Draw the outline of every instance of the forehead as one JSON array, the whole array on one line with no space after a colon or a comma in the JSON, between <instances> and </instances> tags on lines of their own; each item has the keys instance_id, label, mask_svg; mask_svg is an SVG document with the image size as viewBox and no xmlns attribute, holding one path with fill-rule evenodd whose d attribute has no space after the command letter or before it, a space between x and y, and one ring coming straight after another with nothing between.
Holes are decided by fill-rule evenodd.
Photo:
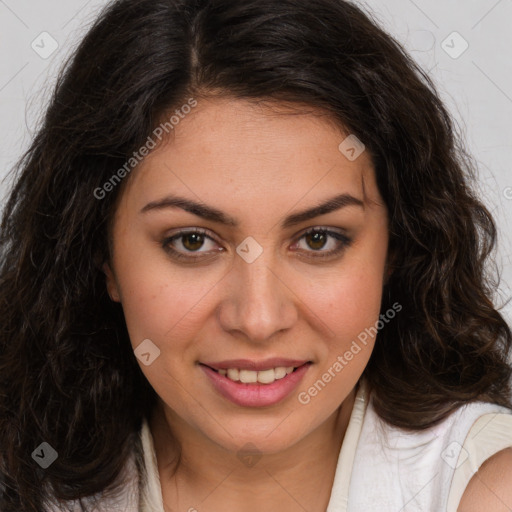
<instances>
[{"instance_id":1,"label":"forehead","mask_svg":"<svg viewBox=\"0 0 512 512\"><path fill-rule=\"evenodd\" d=\"M206 202L232 201L242 198L255 198L265 203L282 200L297 200L308 195L331 196L338 191L360 197L371 196L374 200L378 197L370 155L364 152L352 162L338 147L350 135L326 113L312 107L224 98L198 100L197 108L182 118L174 128L170 137L148 155L131 176L127 189L141 202L155 199L154 195L174 191L196 196Z\"/></svg>"}]
</instances>

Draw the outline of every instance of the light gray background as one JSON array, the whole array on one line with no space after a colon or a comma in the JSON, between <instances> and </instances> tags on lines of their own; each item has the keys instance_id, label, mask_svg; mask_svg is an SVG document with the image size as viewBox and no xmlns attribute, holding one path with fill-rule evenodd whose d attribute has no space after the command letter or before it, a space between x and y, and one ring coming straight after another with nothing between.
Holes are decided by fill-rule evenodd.
<instances>
[{"instance_id":1,"label":"light gray background","mask_svg":"<svg viewBox=\"0 0 512 512\"><path fill-rule=\"evenodd\" d=\"M497 262L503 269L500 304L512 296L512 176L510 169L512 158L512 60L510 52L512 45L512 0L368 0L363 3L395 38L402 42L420 64L430 72L442 96L458 123L469 148L478 163L480 174L478 186L483 199L498 221L500 235ZM101 7L108 3L104 0L0 0L0 177L1 181L29 143L51 91L57 73L63 61L71 52ZM0 182L0 206L4 202L11 180ZM503 311L512 324L512 301ZM52 48L52 37L59 47L48 56Z\"/></svg>"}]
</instances>

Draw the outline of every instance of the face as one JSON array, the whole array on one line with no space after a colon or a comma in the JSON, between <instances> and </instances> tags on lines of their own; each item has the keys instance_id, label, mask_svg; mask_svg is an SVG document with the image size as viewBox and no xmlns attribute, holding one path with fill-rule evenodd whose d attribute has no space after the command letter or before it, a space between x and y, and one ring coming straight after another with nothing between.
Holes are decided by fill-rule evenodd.
<instances>
[{"instance_id":1,"label":"face","mask_svg":"<svg viewBox=\"0 0 512 512\"><path fill-rule=\"evenodd\" d=\"M293 445L323 425L336 411L355 385L369 360L374 341L371 337L355 351L353 341L378 320L387 259L389 218L377 188L369 154L348 159L338 146L348 136L327 117L309 113L291 115L281 103L272 111L238 99L199 100L197 107L174 127L174 137L151 152L130 176L119 200L113 225L113 252L111 262L105 267L110 297L122 303L130 338L145 376L158 394L169 418L187 425L212 442L234 451L250 441L263 452L273 453ZM249 383L256 378L272 380L283 375L279 367L298 369L271 383ZM229 376L236 378L235 369L244 368L237 383L206 365L222 370L230 367Z\"/></svg>"}]
</instances>

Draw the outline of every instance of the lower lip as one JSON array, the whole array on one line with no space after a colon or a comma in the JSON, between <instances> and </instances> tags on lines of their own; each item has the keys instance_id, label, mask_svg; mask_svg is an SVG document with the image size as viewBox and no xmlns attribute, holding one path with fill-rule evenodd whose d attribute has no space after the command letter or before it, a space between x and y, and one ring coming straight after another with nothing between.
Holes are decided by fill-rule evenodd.
<instances>
[{"instance_id":1,"label":"lower lip","mask_svg":"<svg viewBox=\"0 0 512 512\"><path fill-rule=\"evenodd\" d=\"M274 405L285 398L296 388L303 377L308 370L311 363L306 363L282 379L277 380L270 384L247 384L233 381L204 365L200 364L200 366L212 383L215 389L223 396L232 402L240 406L249 407L261 407Z\"/></svg>"}]
</instances>

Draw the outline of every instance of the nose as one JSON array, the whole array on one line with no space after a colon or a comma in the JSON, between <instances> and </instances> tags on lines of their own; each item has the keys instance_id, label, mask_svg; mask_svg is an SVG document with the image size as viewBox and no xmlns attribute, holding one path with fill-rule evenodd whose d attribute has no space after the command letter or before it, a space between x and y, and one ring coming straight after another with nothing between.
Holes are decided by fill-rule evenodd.
<instances>
[{"instance_id":1,"label":"nose","mask_svg":"<svg viewBox=\"0 0 512 512\"><path fill-rule=\"evenodd\" d=\"M263 342L273 337L276 333L290 329L296 323L298 315L292 283L286 281L269 251L265 251L254 262L248 263L238 256L230 273L226 280L226 295L218 311L220 324L225 331L232 333L243 333L244 337L253 342Z\"/></svg>"}]
</instances>

